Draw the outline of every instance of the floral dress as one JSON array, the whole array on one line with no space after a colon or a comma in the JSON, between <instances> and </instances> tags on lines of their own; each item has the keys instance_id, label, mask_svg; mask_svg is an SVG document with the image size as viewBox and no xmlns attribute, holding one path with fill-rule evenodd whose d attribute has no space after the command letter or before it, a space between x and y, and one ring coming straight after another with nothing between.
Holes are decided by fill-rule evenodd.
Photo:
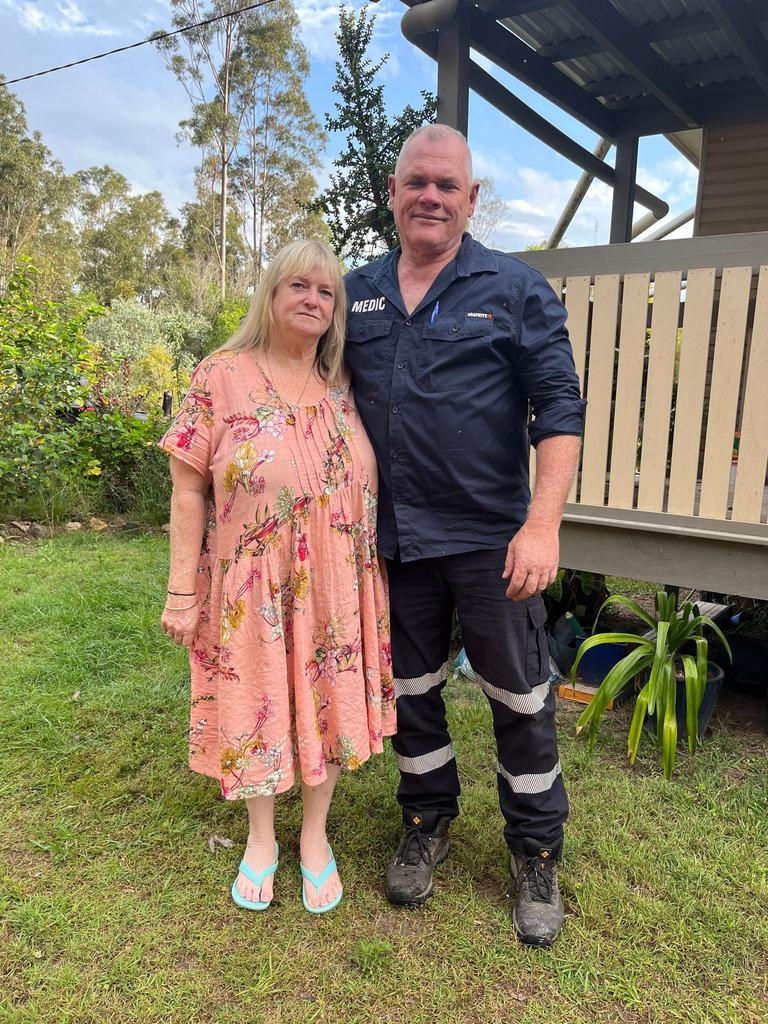
<instances>
[{"instance_id":1,"label":"floral dress","mask_svg":"<svg viewBox=\"0 0 768 1024\"><path fill-rule=\"evenodd\" d=\"M327 762L352 770L383 749L382 738L396 732L386 584L376 551L377 476L373 453L347 388L329 388L319 403L301 408L285 405L250 353L224 352L206 359L196 368L189 393L159 446L212 478L197 584L202 611L190 655L192 683L190 767L218 779L226 799L270 795L290 789L297 776L310 785L325 781Z\"/></svg>"}]
</instances>

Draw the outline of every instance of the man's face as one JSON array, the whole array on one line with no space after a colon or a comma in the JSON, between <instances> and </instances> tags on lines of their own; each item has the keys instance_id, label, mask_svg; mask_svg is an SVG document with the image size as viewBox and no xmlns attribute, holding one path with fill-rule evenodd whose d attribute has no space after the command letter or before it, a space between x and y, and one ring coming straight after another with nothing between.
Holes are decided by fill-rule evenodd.
<instances>
[{"instance_id":1,"label":"man's face","mask_svg":"<svg viewBox=\"0 0 768 1024\"><path fill-rule=\"evenodd\" d=\"M441 140L417 139L408 146L395 176L390 174L388 181L390 204L404 248L424 256L438 256L459 244L469 218L475 208L479 185L470 181L467 166L466 149L459 139L449 138Z\"/></svg>"}]
</instances>

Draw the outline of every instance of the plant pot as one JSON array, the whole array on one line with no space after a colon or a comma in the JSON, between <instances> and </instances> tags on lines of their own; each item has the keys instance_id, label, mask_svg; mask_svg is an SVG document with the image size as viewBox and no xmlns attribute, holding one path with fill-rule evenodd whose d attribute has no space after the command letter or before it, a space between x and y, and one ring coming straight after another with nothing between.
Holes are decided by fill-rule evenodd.
<instances>
[{"instance_id":1,"label":"plant pot","mask_svg":"<svg viewBox=\"0 0 768 1024\"><path fill-rule=\"evenodd\" d=\"M612 667L626 655L627 649L624 644L604 644L589 651L584 655L579 665L578 674L582 681L590 685L599 685ZM569 675L581 642L585 639L587 635L573 636L564 641L549 633L548 638L549 651L564 679Z\"/></svg>"},{"instance_id":2,"label":"plant pot","mask_svg":"<svg viewBox=\"0 0 768 1024\"><path fill-rule=\"evenodd\" d=\"M723 669L715 663L710 661L707 666L707 679L703 696L698 715L698 735L700 739L704 737L717 702L724 677ZM678 742L687 742L688 737L687 726L687 710L686 689L684 679L678 674L676 697L676 712L678 731ZM656 715L647 715L644 724L644 729L655 736L657 731Z\"/></svg>"}]
</instances>

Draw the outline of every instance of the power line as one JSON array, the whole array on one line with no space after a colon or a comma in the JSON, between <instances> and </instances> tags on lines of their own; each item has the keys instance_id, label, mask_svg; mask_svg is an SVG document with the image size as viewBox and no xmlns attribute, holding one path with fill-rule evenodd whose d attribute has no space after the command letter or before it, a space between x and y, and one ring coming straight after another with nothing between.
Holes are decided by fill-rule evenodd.
<instances>
[{"instance_id":1,"label":"power line","mask_svg":"<svg viewBox=\"0 0 768 1024\"><path fill-rule=\"evenodd\" d=\"M269 5L276 0L260 0L260 2L252 4L225 14L219 15L173 31L155 34L143 40L62 65L6 81L0 81L0 85L5 87L67 69L156 42L186 32Z\"/></svg>"}]
</instances>

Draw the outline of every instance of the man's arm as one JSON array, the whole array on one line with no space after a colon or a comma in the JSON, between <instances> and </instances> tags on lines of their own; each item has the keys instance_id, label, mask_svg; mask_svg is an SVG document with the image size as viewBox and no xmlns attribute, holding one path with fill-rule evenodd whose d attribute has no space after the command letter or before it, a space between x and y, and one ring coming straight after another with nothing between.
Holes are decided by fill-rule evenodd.
<instances>
[{"instance_id":1,"label":"man's arm","mask_svg":"<svg viewBox=\"0 0 768 1024\"><path fill-rule=\"evenodd\" d=\"M502 578L510 581L505 595L512 600L523 600L543 590L555 580L559 563L559 529L565 502L575 474L580 447L580 437L569 435L554 435L540 439L536 449L536 476L533 494L526 521L509 544Z\"/></svg>"}]
</instances>

